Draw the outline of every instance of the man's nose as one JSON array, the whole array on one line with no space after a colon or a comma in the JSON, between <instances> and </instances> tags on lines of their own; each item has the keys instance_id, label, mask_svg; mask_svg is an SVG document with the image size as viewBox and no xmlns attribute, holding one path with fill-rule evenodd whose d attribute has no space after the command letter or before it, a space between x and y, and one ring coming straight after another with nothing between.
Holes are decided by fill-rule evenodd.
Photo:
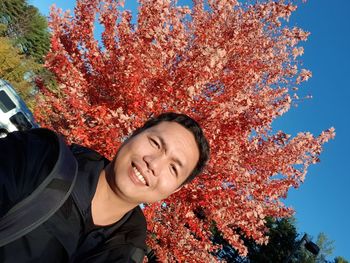
<instances>
[{"instance_id":1,"label":"man's nose","mask_svg":"<svg viewBox=\"0 0 350 263\"><path fill-rule=\"evenodd\" d=\"M154 176L157 176L161 173L159 172L161 169L162 161L164 157L164 156L156 154L157 155L147 155L143 158L146 164L148 169Z\"/></svg>"}]
</instances>

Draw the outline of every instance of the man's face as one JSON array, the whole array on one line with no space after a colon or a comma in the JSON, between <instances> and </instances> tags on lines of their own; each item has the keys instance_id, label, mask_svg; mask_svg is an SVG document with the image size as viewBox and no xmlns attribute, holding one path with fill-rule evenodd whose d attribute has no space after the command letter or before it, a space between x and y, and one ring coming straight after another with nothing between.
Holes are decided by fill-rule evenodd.
<instances>
[{"instance_id":1,"label":"man's face","mask_svg":"<svg viewBox=\"0 0 350 263\"><path fill-rule=\"evenodd\" d=\"M199 158L199 151L193 134L188 130L176 122L164 122L145 130L128 141L123 145L117 154L113 169L114 169L115 182L114 189L118 196L129 202L134 204L155 202L163 199L167 197L179 188L195 167Z\"/></svg>"}]
</instances>

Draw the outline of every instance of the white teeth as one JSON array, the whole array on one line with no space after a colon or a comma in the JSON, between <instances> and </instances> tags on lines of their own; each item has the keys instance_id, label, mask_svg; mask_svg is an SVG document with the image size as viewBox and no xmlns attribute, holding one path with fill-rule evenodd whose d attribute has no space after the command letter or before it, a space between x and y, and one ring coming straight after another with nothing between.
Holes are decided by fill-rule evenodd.
<instances>
[{"instance_id":1,"label":"white teeth","mask_svg":"<svg viewBox=\"0 0 350 263\"><path fill-rule=\"evenodd\" d=\"M142 183L146 185L146 182L144 178L140 172L138 171L136 167L133 167L133 169L135 173L135 174L137 177Z\"/></svg>"}]
</instances>

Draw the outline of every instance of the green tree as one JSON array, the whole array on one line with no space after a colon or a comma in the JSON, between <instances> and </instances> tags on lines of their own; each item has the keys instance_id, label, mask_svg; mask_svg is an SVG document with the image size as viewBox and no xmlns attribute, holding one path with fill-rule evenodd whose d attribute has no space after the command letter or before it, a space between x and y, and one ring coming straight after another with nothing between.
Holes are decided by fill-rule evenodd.
<instances>
[{"instance_id":1,"label":"green tree","mask_svg":"<svg viewBox=\"0 0 350 263\"><path fill-rule=\"evenodd\" d=\"M33 101L33 78L38 71L42 70L42 66L33 59L22 54L20 50L12 45L11 40L5 37L0 37L0 78L9 81L24 100L25 100L29 107L32 107Z\"/></svg>"},{"instance_id":2,"label":"green tree","mask_svg":"<svg viewBox=\"0 0 350 263\"><path fill-rule=\"evenodd\" d=\"M46 18L40 14L37 8L28 4L26 0L1 0L0 5L0 34L2 43L0 60L5 62L1 67L0 77L5 79L11 83L26 102L31 109L34 106L33 91L35 91L37 86L43 84L51 90L55 90L57 86L55 78L50 71L43 67L44 57L48 52L50 45L50 35L48 30L48 26Z\"/></svg>"},{"instance_id":3,"label":"green tree","mask_svg":"<svg viewBox=\"0 0 350 263\"><path fill-rule=\"evenodd\" d=\"M50 36L46 18L40 14L37 8L28 4L26 0L2 0L0 3L0 23L7 25L7 30L3 32L3 36L13 39L16 46L20 48L22 52L35 58L36 62L43 62L43 58L49 50L50 44Z\"/></svg>"},{"instance_id":4,"label":"green tree","mask_svg":"<svg viewBox=\"0 0 350 263\"><path fill-rule=\"evenodd\" d=\"M267 218L266 222L266 226L269 230L268 231L269 242L265 245L258 245L251 239L242 238L248 249L248 253L247 257L240 257L238 253L231 247L227 241L222 238L221 234L214 230L214 237L213 242L224 246L222 250L218 251L217 255L228 262L240 263L261 262L283 262L292 252L295 246L298 235L293 218L285 218L277 219Z\"/></svg>"},{"instance_id":5,"label":"green tree","mask_svg":"<svg viewBox=\"0 0 350 263\"><path fill-rule=\"evenodd\" d=\"M319 233L315 242L320 249L320 251L316 258L311 254L303 247L300 250L299 256L303 261L301 262L310 263L325 263L330 261L327 261L327 257L331 256L334 250L334 241L330 240L329 239L326 235L327 234L320 232L322 233Z\"/></svg>"},{"instance_id":6,"label":"green tree","mask_svg":"<svg viewBox=\"0 0 350 263\"><path fill-rule=\"evenodd\" d=\"M306 249L303 245L299 246L299 243L301 236L297 231L294 218L282 218L274 220L269 217L266 221L266 226L268 229L269 242L265 245L258 245L251 239L243 239L248 249L248 253L247 257L240 257L236 250L233 249L226 240L225 241L214 226L213 231L214 237L212 242L222 245L222 249L218 251L217 255L222 259L232 263L250 263L281 262L285 262L289 255L294 251L290 259L289 263L348 263L348 261L341 257L336 257L332 262L326 259L331 256L334 250L333 242L323 233L319 233L315 242L320 249L319 253L317 257L308 251Z\"/></svg>"},{"instance_id":7,"label":"green tree","mask_svg":"<svg viewBox=\"0 0 350 263\"><path fill-rule=\"evenodd\" d=\"M342 257L337 257L334 259L334 263L349 263L349 261L348 261Z\"/></svg>"},{"instance_id":8,"label":"green tree","mask_svg":"<svg viewBox=\"0 0 350 263\"><path fill-rule=\"evenodd\" d=\"M260 246L255 244L250 244L250 248L248 254L249 262L283 262L293 250L295 246L298 237L298 233L295 224L295 218L283 218L274 220L269 218L266 223L268 230L269 242L265 245Z\"/></svg>"}]
</instances>

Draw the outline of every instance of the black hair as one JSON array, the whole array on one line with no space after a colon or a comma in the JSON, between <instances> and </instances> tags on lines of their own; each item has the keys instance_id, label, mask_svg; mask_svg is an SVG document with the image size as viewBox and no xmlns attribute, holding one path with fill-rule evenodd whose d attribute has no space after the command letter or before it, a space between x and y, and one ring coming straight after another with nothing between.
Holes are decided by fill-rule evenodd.
<instances>
[{"instance_id":1,"label":"black hair","mask_svg":"<svg viewBox=\"0 0 350 263\"><path fill-rule=\"evenodd\" d=\"M173 112L167 112L159 115L155 117L152 117L144 123L144 125L137 129L133 132L129 139L137 135L147 129L152 127L165 121L171 122L175 122L181 125L191 132L194 136L199 152L199 159L195 167L190 174L183 183L182 185L186 184L193 180L196 176L202 172L206 164L209 159L210 153L210 149L209 144L199 124L193 119L187 115Z\"/></svg>"}]
</instances>

